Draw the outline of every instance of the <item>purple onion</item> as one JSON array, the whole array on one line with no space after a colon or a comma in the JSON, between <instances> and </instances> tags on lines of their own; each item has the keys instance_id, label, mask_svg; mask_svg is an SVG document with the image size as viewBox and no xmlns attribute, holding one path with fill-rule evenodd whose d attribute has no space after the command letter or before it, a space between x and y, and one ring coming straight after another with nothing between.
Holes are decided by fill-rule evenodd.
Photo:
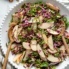
<instances>
[{"instance_id":1,"label":"purple onion","mask_svg":"<svg viewBox=\"0 0 69 69\"><path fill-rule=\"evenodd\" d=\"M13 49L12 52L12 54L16 54L19 53L23 51L23 47L19 44L16 44Z\"/></svg>"},{"instance_id":2,"label":"purple onion","mask_svg":"<svg viewBox=\"0 0 69 69\"><path fill-rule=\"evenodd\" d=\"M59 41L54 43L54 47L58 47L62 45L62 42Z\"/></svg>"},{"instance_id":3,"label":"purple onion","mask_svg":"<svg viewBox=\"0 0 69 69\"><path fill-rule=\"evenodd\" d=\"M34 33L32 29L31 31L26 34L25 37L33 37Z\"/></svg>"},{"instance_id":4,"label":"purple onion","mask_svg":"<svg viewBox=\"0 0 69 69\"><path fill-rule=\"evenodd\" d=\"M51 16L52 15L48 12L44 13L43 12L43 16L47 18L50 18Z\"/></svg>"},{"instance_id":5,"label":"purple onion","mask_svg":"<svg viewBox=\"0 0 69 69\"><path fill-rule=\"evenodd\" d=\"M64 36L67 38L69 38L69 32L65 31Z\"/></svg>"}]
</instances>

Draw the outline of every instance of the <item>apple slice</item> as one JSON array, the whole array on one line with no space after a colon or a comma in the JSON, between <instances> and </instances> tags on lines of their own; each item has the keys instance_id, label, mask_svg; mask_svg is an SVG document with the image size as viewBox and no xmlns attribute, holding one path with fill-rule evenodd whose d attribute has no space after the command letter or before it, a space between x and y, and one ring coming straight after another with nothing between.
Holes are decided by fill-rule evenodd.
<instances>
[{"instance_id":1,"label":"apple slice","mask_svg":"<svg viewBox=\"0 0 69 69\"><path fill-rule=\"evenodd\" d=\"M59 8L55 6L50 3L46 3L47 6L54 10L58 12L59 10Z\"/></svg>"},{"instance_id":2,"label":"apple slice","mask_svg":"<svg viewBox=\"0 0 69 69\"><path fill-rule=\"evenodd\" d=\"M60 51L64 52L62 53L65 54L65 46L61 46L60 49Z\"/></svg>"},{"instance_id":3,"label":"apple slice","mask_svg":"<svg viewBox=\"0 0 69 69\"><path fill-rule=\"evenodd\" d=\"M31 45L27 42L23 42L22 44L25 49L31 49L30 46Z\"/></svg>"},{"instance_id":4,"label":"apple slice","mask_svg":"<svg viewBox=\"0 0 69 69\"><path fill-rule=\"evenodd\" d=\"M51 34L48 38L48 45L51 50L54 50L53 39L52 40L52 36Z\"/></svg>"},{"instance_id":5,"label":"apple slice","mask_svg":"<svg viewBox=\"0 0 69 69\"><path fill-rule=\"evenodd\" d=\"M31 48L33 51L37 51L37 49L36 45L31 44Z\"/></svg>"},{"instance_id":6,"label":"apple slice","mask_svg":"<svg viewBox=\"0 0 69 69\"><path fill-rule=\"evenodd\" d=\"M31 52L31 50L26 50L26 51L25 55L23 59L24 61L27 60L28 57Z\"/></svg>"},{"instance_id":7,"label":"apple slice","mask_svg":"<svg viewBox=\"0 0 69 69\"><path fill-rule=\"evenodd\" d=\"M18 25L17 25L13 28L13 32L14 38L16 38L17 40L18 34Z\"/></svg>"},{"instance_id":8,"label":"apple slice","mask_svg":"<svg viewBox=\"0 0 69 69\"><path fill-rule=\"evenodd\" d=\"M47 58L48 61L58 63L61 61L59 58L52 56L54 55L49 55Z\"/></svg>"},{"instance_id":9,"label":"apple slice","mask_svg":"<svg viewBox=\"0 0 69 69\"><path fill-rule=\"evenodd\" d=\"M58 51L54 49L55 50L48 49L48 52L52 54L54 54Z\"/></svg>"},{"instance_id":10,"label":"apple slice","mask_svg":"<svg viewBox=\"0 0 69 69\"><path fill-rule=\"evenodd\" d=\"M53 23L43 23L38 26L38 27L42 29L46 29L53 26Z\"/></svg>"},{"instance_id":11,"label":"apple slice","mask_svg":"<svg viewBox=\"0 0 69 69\"><path fill-rule=\"evenodd\" d=\"M36 45L37 43L37 41L35 40L31 40L31 44Z\"/></svg>"},{"instance_id":12,"label":"apple slice","mask_svg":"<svg viewBox=\"0 0 69 69\"><path fill-rule=\"evenodd\" d=\"M48 40L46 35L43 33L42 32L43 39L46 45L47 43L48 45Z\"/></svg>"},{"instance_id":13,"label":"apple slice","mask_svg":"<svg viewBox=\"0 0 69 69\"><path fill-rule=\"evenodd\" d=\"M38 53L40 56L42 60L46 61L46 57L42 49L38 43L37 45L37 49Z\"/></svg>"},{"instance_id":14,"label":"apple slice","mask_svg":"<svg viewBox=\"0 0 69 69\"><path fill-rule=\"evenodd\" d=\"M53 35L58 35L59 33L58 32L51 29L47 29L48 32Z\"/></svg>"},{"instance_id":15,"label":"apple slice","mask_svg":"<svg viewBox=\"0 0 69 69\"><path fill-rule=\"evenodd\" d=\"M36 40L32 40L31 42L31 46L30 44L32 50L35 51L37 50L37 45L35 44L37 44Z\"/></svg>"},{"instance_id":16,"label":"apple slice","mask_svg":"<svg viewBox=\"0 0 69 69\"><path fill-rule=\"evenodd\" d=\"M36 32L37 37L41 38L42 40L42 35L39 31L37 34Z\"/></svg>"}]
</instances>

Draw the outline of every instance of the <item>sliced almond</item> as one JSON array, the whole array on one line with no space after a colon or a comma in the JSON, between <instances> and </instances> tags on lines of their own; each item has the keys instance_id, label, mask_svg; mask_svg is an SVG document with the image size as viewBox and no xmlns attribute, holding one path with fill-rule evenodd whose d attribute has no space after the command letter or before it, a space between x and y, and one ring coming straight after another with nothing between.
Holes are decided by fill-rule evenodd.
<instances>
[{"instance_id":1,"label":"sliced almond","mask_svg":"<svg viewBox=\"0 0 69 69\"><path fill-rule=\"evenodd\" d=\"M58 12L59 10L59 8L55 6L50 3L46 3L47 6L54 10Z\"/></svg>"},{"instance_id":2,"label":"sliced almond","mask_svg":"<svg viewBox=\"0 0 69 69\"><path fill-rule=\"evenodd\" d=\"M55 50L48 49L48 52L52 54L54 54L58 51L54 49Z\"/></svg>"},{"instance_id":3,"label":"sliced almond","mask_svg":"<svg viewBox=\"0 0 69 69\"><path fill-rule=\"evenodd\" d=\"M31 45L27 42L23 42L22 44L25 49L31 49L30 46Z\"/></svg>"},{"instance_id":4,"label":"sliced almond","mask_svg":"<svg viewBox=\"0 0 69 69\"><path fill-rule=\"evenodd\" d=\"M59 33L58 32L51 29L47 29L48 32L53 35L58 35Z\"/></svg>"},{"instance_id":5,"label":"sliced almond","mask_svg":"<svg viewBox=\"0 0 69 69\"><path fill-rule=\"evenodd\" d=\"M19 54L16 55L13 61L17 63L21 63L20 62L23 58L25 54L25 50L23 53Z\"/></svg>"},{"instance_id":6,"label":"sliced almond","mask_svg":"<svg viewBox=\"0 0 69 69\"><path fill-rule=\"evenodd\" d=\"M47 43L48 45L48 40L46 35L43 33L42 32L43 39L46 45Z\"/></svg>"},{"instance_id":7,"label":"sliced almond","mask_svg":"<svg viewBox=\"0 0 69 69\"><path fill-rule=\"evenodd\" d=\"M43 23L38 26L38 27L42 29L46 29L53 26L53 23Z\"/></svg>"},{"instance_id":8,"label":"sliced almond","mask_svg":"<svg viewBox=\"0 0 69 69\"><path fill-rule=\"evenodd\" d=\"M51 34L48 38L48 45L51 50L54 50L53 39Z\"/></svg>"},{"instance_id":9,"label":"sliced almond","mask_svg":"<svg viewBox=\"0 0 69 69\"><path fill-rule=\"evenodd\" d=\"M37 45L37 49L38 53L40 56L42 60L46 61L46 57L42 49L38 43Z\"/></svg>"},{"instance_id":10,"label":"sliced almond","mask_svg":"<svg viewBox=\"0 0 69 69\"><path fill-rule=\"evenodd\" d=\"M52 56L54 55L49 55L47 58L48 61L58 63L61 61L59 58Z\"/></svg>"}]
</instances>

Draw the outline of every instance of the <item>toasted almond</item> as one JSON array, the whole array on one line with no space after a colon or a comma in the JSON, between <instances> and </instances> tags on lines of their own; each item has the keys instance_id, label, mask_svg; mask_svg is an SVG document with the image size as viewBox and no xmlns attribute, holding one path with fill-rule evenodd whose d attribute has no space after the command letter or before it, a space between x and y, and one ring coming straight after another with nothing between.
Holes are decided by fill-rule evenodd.
<instances>
[{"instance_id":1,"label":"toasted almond","mask_svg":"<svg viewBox=\"0 0 69 69\"><path fill-rule=\"evenodd\" d=\"M20 57L23 55L21 54L17 54L14 59L13 61L17 63L21 62L20 61Z\"/></svg>"}]
</instances>

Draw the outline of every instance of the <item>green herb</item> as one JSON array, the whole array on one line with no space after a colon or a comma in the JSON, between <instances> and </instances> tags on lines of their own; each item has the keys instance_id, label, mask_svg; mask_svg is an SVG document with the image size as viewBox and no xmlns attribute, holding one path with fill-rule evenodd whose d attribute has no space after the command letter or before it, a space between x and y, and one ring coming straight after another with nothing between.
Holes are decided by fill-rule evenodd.
<instances>
[{"instance_id":1,"label":"green herb","mask_svg":"<svg viewBox=\"0 0 69 69\"><path fill-rule=\"evenodd\" d=\"M27 41L27 39L22 37L22 35L18 35L18 39L22 42Z\"/></svg>"},{"instance_id":2,"label":"green herb","mask_svg":"<svg viewBox=\"0 0 69 69\"><path fill-rule=\"evenodd\" d=\"M69 39L66 38L66 43L68 44L69 43Z\"/></svg>"},{"instance_id":3,"label":"green herb","mask_svg":"<svg viewBox=\"0 0 69 69\"><path fill-rule=\"evenodd\" d=\"M33 29L30 27L28 27L27 30L30 31Z\"/></svg>"},{"instance_id":4,"label":"green herb","mask_svg":"<svg viewBox=\"0 0 69 69\"><path fill-rule=\"evenodd\" d=\"M56 35L58 36L53 36L53 40L56 41L61 41L62 39L61 40L61 35Z\"/></svg>"},{"instance_id":5,"label":"green herb","mask_svg":"<svg viewBox=\"0 0 69 69\"><path fill-rule=\"evenodd\" d=\"M31 8L28 13L28 15L35 16L35 15L37 11L35 7L31 7Z\"/></svg>"},{"instance_id":6,"label":"green herb","mask_svg":"<svg viewBox=\"0 0 69 69\"><path fill-rule=\"evenodd\" d=\"M66 30L69 26L69 22L66 17L64 17L61 19L65 22Z\"/></svg>"},{"instance_id":7,"label":"green herb","mask_svg":"<svg viewBox=\"0 0 69 69\"><path fill-rule=\"evenodd\" d=\"M54 22L53 19L46 19L48 20L45 22L51 23L49 22Z\"/></svg>"},{"instance_id":8,"label":"green herb","mask_svg":"<svg viewBox=\"0 0 69 69\"><path fill-rule=\"evenodd\" d=\"M37 52L33 52L32 55L33 56L37 57L38 55L38 53Z\"/></svg>"},{"instance_id":9,"label":"green herb","mask_svg":"<svg viewBox=\"0 0 69 69\"><path fill-rule=\"evenodd\" d=\"M38 43L42 46L42 45L46 43L42 40Z\"/></svg>"},{"instance_id":10,"label":"green herb","mask_svg":"<svg viewBox=\"0 0 69 69\"><path fill-rule=\"evenodd\" d=\"M49 63L47 62L42 62L40 65L40 67L48 67L49 65Z\"/></svg>"},{"instance_id":11,"label":"green herb","mask_svg":"<svg viewBox=\"0 0 69 69\"><path fill-rule=\"evenodd\" d=\"M59 52L58 52L54 54L55 57L59 57L60 53L59 55Z\"/></svg>"},{"instance_id":12,"label":"green herb","mask_svg":"<svg viewBox=\"0 0 69 69\"><path fill-rule=\"evenodd\" d=\"M49 66L49 63L48 62L44 62L44 60L42 63L40 59L37 59L35 63L36 63L37 67L42 68L44 68L45 66L45 68Z\"/></svg>"},{"instance_id":13,"label":"green herb","mask_svg":"<svg viewBox=\"0 0 69 69\"><path fill-rule=\"evenodd\" d=\"M40 67L41 61L42 60L38 59L35 61L36 66L39 67Z\"/></svg>"},{"instance_id":14,"label":"green herb","mask_svg":"<svg viewBox=\"0 0 69 69\"><path fill-rule=\"evenodd\" d=\"M51 66L51 69L56 69L56 66Z\"/></svg>"},{"instance_id":15,"label":"green herb","mask_svg":"<svg viewBox=\"0 0 69 69\"><path fill-rule=\"evenodd\" d=\"M22 39L23 37L20 35L18 35L18 39Z\"/></svg>"},{"instance_id":16,"label":"green herb","mask_svg":"<svg viewBox=\"0 0 69 69\"><path fill-rule=\"evenodd\" d=\"M35 4L43 4L43 2L41 1L37 1L39 2L35 2Z\"/></svg>"},{"instance_id":17,"label":"green herb","mask_svg":"<svg viewBox=\"0 0 69 69\"><path fill-rule=\"evenodd\" d=\"M26 61L28 63L32 63L32 61L30 57L28 57Z\"/></svg>"},{"instance_id":18,"label":"green herb","mask_svg":"<svg viewBox=\"0 0 69 69\"><path fill-rule=\"evenodd\" d=\"M37 11L41 10L41 8L39 6L35 9L37 9Z\"/></svg>"}]
</instances>

